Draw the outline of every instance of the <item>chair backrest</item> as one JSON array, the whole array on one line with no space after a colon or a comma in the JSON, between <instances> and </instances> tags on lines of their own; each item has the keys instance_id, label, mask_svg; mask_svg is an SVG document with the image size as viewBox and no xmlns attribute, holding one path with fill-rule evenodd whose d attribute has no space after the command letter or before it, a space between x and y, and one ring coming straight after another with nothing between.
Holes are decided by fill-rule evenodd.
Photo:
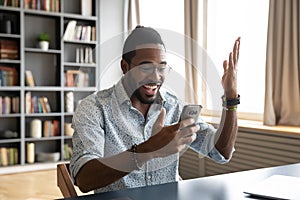
<instances>
[{"instance_id":1,"label":"chair backrest","mask_svg":"<svg viewBox=\"0 0 300 200\"><path fill-rule=\"evenodd\" d=\"M70 175L69 170L69 163L62 163L57 165L57 185L60 189L61 193L63 194L64 198L75 197L77 197L78 196L74 186L74 184Z\"/></svg>"}]
</instances>

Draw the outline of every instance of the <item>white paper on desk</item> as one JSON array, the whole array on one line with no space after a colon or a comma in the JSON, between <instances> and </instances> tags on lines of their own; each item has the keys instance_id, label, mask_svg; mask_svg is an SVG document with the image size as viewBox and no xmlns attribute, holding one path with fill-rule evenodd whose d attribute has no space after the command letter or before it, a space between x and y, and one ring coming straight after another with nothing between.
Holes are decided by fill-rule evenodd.
<instances>
[{"instance_id":1,"label":"white paper on desk","mask_svg":"<svg viewBox=\"0 0 300 200\"><path fill-rule=\"evenodd\" d=\"M245 189L244 193L253 195L261 197L276 199L300 200L300 177L296 177L280 175L272 175L272 176L262 181L255 185L250 186L250 187Z\"/></svg>"}]
</instances>

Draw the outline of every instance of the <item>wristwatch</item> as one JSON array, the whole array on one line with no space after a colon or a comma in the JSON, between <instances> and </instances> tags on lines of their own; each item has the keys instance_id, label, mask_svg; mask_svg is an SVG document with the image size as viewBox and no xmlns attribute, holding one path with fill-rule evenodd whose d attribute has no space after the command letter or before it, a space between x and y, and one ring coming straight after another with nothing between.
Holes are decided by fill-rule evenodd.
<instances>
[{"instance_id":1,"label":"wristwatch","mask_svg":"<svg viewBox=\"0 0 300 200\"><path fill-rule=\"evenodd\" d=\"M222 106L228 108L228 107L237 106L239 103L240 105L240 96L239 94L237 98L226 98L224 94L221 98L222 98Z\"/></svg>"}]
</instances>

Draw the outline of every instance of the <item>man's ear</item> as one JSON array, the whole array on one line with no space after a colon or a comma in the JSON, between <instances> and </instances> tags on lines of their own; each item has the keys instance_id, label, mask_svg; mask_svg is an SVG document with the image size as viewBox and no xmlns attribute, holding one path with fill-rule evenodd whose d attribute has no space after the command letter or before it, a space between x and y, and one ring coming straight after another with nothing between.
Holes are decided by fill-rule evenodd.
<instances>
[{"instance_id":1,"label":"man's ear","mask_svg":"<svg viewBox=\"0 0 300 200\"><path fill-rule=\"evenodd\" d=\"M129 65L123 58L121 61L121 67L123 74L125 74L129 71L130 67L129 69Z\"/></svg>"}]
</instances>

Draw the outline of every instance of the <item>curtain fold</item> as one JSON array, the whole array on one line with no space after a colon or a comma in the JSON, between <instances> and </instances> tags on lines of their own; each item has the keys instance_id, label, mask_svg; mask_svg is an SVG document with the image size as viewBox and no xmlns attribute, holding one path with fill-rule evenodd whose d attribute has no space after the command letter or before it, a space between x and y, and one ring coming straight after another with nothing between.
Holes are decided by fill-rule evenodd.
<instances>
[{"instance_id":1,"label":"curtain fold","mask_svg":"<svg viewBox=\"0 0 300 200\"><path fill-rule=\"evenodd\" d=\"M139 0L126 0L124 4L125 15L124 18L125 19L124 22L125 26L124 28L125 30L123 31L129 32L135 28L136 26L140 24L140 15Z\"/></svg>"},{"instance_id":2,"label":"curtain fold","mask_svg":"<svg viewBox=\"0 0 300 200\"><path fill-rule=\"evenodd\" d=\"M185 96L185 101L191 103L198 103L199 101L197 93L198 89L198 74L197 69L198 61L197 57L198 51L198 14L198 0L184 0L184 21L185 43L185 73L186 77Z\"/></svg>"},{"instance_id":3,"label":"curtain fold","mask_svg":"<svg viewBox=\"0 0 300 200\"><path fill-rule=\"evenodd\" d=\"M274 0L270 0L269 12L268 35L266 61L266 88L265 99L264 124L269 125L289 125L300 126L300 4L299 0L288 0L282 1Z\"/></svg>"}]
</instances>

